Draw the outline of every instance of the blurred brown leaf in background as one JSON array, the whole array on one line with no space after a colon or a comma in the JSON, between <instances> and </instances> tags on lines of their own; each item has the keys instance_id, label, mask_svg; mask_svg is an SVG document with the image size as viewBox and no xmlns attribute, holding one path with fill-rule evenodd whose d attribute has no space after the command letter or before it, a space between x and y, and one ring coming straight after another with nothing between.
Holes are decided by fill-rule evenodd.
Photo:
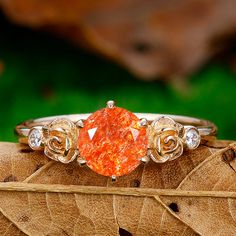
<instances>
[{"instance_id":1,"label":"blurred brown leaf in background","mask_svg":"<svg viewBox=\"0 0 236 236\"><path fill-rule=\"evenodd\" d=\"M158 0L133 0L129 1L119 0L110 1L106 0L99 1L53 0L49 1L31 0L0 0L0 6L5 13L13 22L34 28L38 28L58 33L86 48L103 55L123 65L139 77L150 80L158 77L169 78L181 77L192 73L206 62L212 57L227 46L226 39L234 35L236 31L236 1L232 0L186 0L180 1L174 0L170 1Z\"/></svg>"}]
</instances>

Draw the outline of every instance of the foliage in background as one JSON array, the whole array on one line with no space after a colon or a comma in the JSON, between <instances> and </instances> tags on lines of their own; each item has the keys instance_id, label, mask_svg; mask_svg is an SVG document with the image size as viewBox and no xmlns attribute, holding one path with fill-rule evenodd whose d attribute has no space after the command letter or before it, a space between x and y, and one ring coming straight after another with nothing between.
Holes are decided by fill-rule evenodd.
<instances>
[{"instance_id":1,"label":"foliage in background","mask_svg":"<svg viewBox=\"0 0 236 236\"><path fill-rule=\"evenodd\" d=\"M96 53L102 54L119 63L144 79L149 80L161 75L164 79L181 78L185 75L193 73L223 48L229 48L229 42L236 33L236 16L235 12L236 4L236 0L228 0L227 2L220 0L174 0L170 1L160 0L120 0L112 1L108 0L98 1L85 1L71 0L69 5L68 1L14 0L0 0L0 8L12 22L40 30L46 29L51 32L59 34L78 45L88 48Z\"/></svg>"},{"instance_id":2,"label":"foliage in background","mask_svg":"<svg viewBox=\"0 0 236 236\"><path fill-rule=\"evenodd\" d=\"M201 117L215 121L219 128L219 137L225 139L236 139L235 116L236 116L235 101L236 75L225 65L213 62L208 65L191 79L188 91L178 90L162 82L148 82L140 81L119 67L101 58L86 53L60 39L44 34L12 26L6 23L1 23L0 30L0 61L4 66L0 79L0 141L15 141L13 127L22 120L51 115L89 112L94 111L104 106L106 101L111 99L116 100L119 106L124 107L132 111L145 112L170 113Z\"/></svg>"}]
</instances>

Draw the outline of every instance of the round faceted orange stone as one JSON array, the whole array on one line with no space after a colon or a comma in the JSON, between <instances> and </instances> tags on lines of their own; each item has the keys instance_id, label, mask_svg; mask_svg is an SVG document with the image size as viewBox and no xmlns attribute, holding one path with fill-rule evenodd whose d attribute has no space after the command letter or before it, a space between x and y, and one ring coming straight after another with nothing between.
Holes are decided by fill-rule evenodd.
<instances>
[{"instance_id":1,"label":"round faceted orange stone","mask_svg":"<svg viewBox=\"0 0 236 236\"><path fill-rule=\"evenodd\" d=\"M132 113L122 108L116 107L111 108L105 108L98 111L89 116L87 120L84 123L84 127L80 130L78 147L81 155L86 161L87 165L94 171L105 176L120 176L128 174L136 168L140 163L140 158L146 155L147 151L148 141L145 127L140 127L138 117Z\"/></svg>"}]
</instances>

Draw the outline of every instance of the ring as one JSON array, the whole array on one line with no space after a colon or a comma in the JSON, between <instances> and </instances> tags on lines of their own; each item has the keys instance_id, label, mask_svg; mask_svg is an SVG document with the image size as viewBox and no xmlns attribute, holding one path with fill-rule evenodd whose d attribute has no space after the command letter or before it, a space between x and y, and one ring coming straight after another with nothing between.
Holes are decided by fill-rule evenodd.
<instances>
[{"instance_id":1,"label":"ring","mask_svg":"<svg viewBox=\"0 0 236 236\"><path fill-rule=\"evenodd\" d=\"M138 167L140 163L147 163L150 159L157 163L162 163L173 160L181 156L185 150L191 150L196 149L199 145L216 136L217 128L215 124L209 121L185 116L156 114L142 113L133 113L125 109L115 106L115 101L108 101L106 107L91 114L85 114L69 115L48 117L25 121L15 127L15 131L19 138L19 143L28 144L31 149L36 150L42 150L46 156L53 160L65 163L69 163L76 159L81 166L86 165L95 172L102 175L111 177L113 181L119 176L128 174Z\"/></svg>"}]
</instances>

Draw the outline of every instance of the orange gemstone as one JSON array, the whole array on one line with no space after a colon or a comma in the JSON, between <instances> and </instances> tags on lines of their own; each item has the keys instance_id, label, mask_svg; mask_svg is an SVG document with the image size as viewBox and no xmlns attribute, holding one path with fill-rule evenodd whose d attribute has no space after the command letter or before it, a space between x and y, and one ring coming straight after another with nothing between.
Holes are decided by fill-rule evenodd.
<instances>
[{"instance_id":1,"label":"orange gemstone","mask_svg":"<svg viewBox=\"0 0 236 236\"><path fill-rule=\"evenodd\" d=\"M115 107L113 108L105 108L96 112L89 116L87 120L84 123L84 127L80 130L78 147L81 155L86 161L88 166L94 171L105 176L120 176L128 174L136 168L140 163L140 158L146 155L148 142L146 132L146 128L139 126L139 120L137 116L130 112L122 108Z\"/></svg>"}]
</instances>

